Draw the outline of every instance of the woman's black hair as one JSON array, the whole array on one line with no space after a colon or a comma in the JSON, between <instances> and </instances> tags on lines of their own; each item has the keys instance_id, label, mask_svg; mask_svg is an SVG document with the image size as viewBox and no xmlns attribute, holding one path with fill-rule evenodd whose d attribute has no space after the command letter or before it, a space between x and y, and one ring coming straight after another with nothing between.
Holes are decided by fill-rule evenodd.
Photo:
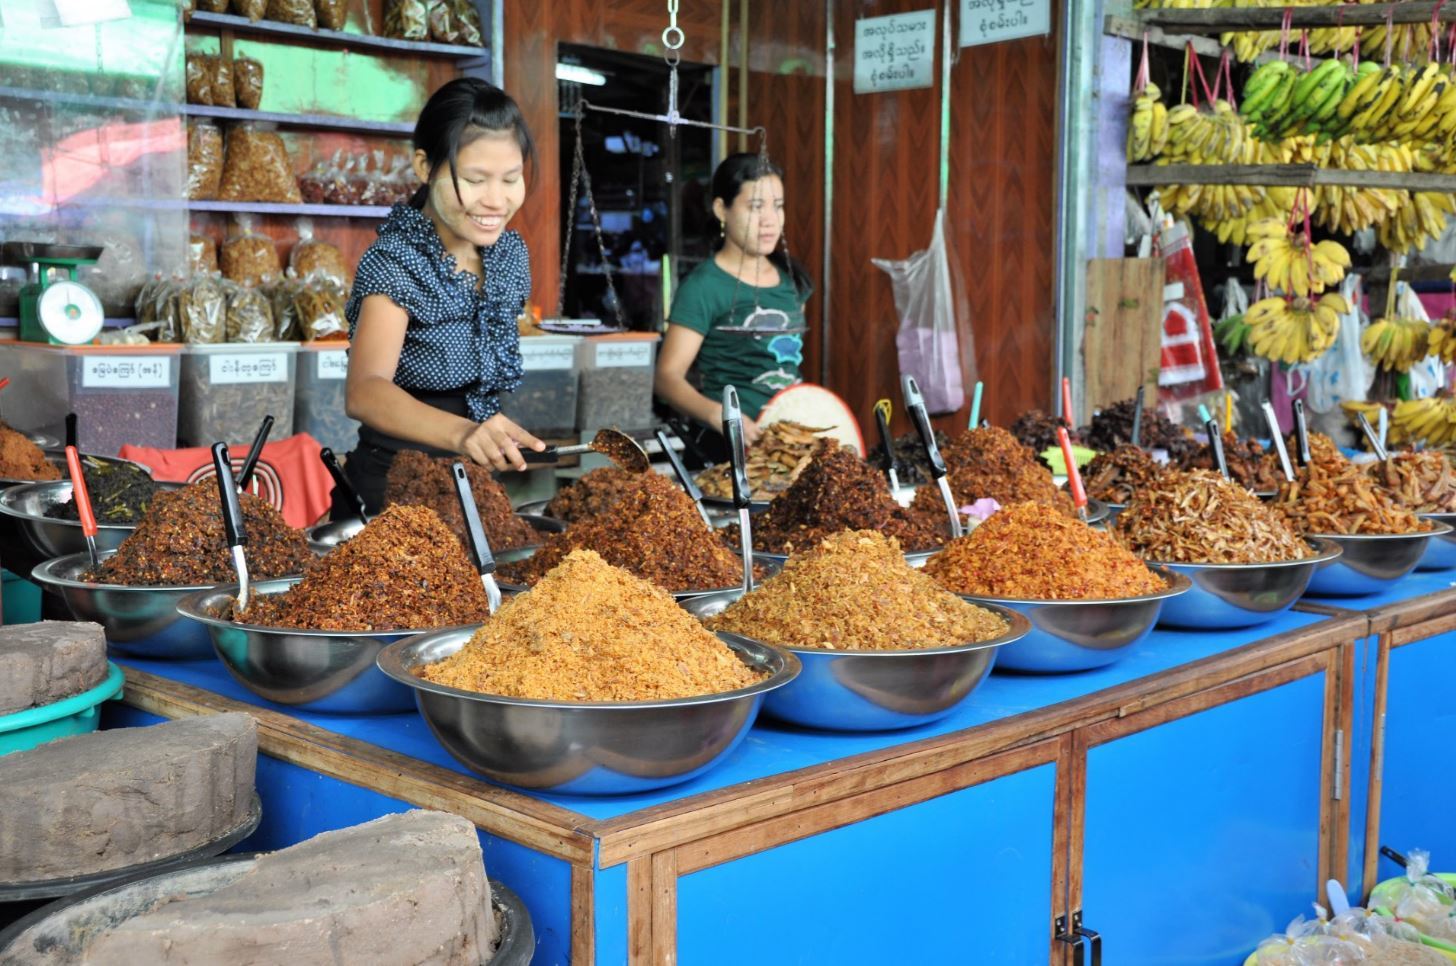
<instances>
[{"instance_id":1,"label":"woman's black hair","mask_svg":"<svg viewBox=\"0 0 1456 966\"><path fill-rule=\"evenodd\" d=\"M724 207L731 207L745 185L769 175L783 179L783 170L757 153L742 152L729 155L715 169L711 183L712 198L723 201ZM781 247L768 254L769 261L789 277L802 298L806 300L814 288L806 270ZM721 236L713 242L715 252L722 248L724 240Z\"/></svg>"},{"instance_id":2,"label":"woman's black hair","mask_svg":"<svg viewBox=\"0 0 1456 966\"><path fill-rule=\"evenodd\" d=\"M428 197L429 185L442 167L447 166L458 198L460 194L456 165L459 150L486 133L508 133L514 136L527 165L534 166L536 157L533 139L523 114L515 101L501 89L481 79L461 76L436 90L421 110L413 135L413 148L424 152L430 168L428 182L416 191L409 202L414 208L422 209Z\"/></svg>"}]
</instances>

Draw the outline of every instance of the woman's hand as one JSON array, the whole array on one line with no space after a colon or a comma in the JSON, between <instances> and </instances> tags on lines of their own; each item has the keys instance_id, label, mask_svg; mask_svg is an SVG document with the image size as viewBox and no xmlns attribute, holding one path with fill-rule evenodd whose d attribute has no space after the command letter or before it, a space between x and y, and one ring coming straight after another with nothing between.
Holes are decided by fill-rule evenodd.
<instances>
[{"instance_id":1,"label":"woman's hand","mask_svg":"<svg viewBox=\"0 0 1456 966\"><path fill-rule=\"evenodd\" d=\"M527 464L520 451L525 448L540 452L546 448L544 443L500 413L478 424L474 424L461 438L456 448L462 454L480 464L489 466L496 470L513 469L519 471L527 470Z\"/></svg>"},{"instance_id":2,"label":"woman's hand","mask_svg":"<svg viewBox=\"0 0 1456 966\"><path fill-rule=\"evenodd\" d=\"M741 417L744 437L745 447L751 447L756 444L762 435L762 431L756 421L745 415Z\"/></svg>"}]
</instances>

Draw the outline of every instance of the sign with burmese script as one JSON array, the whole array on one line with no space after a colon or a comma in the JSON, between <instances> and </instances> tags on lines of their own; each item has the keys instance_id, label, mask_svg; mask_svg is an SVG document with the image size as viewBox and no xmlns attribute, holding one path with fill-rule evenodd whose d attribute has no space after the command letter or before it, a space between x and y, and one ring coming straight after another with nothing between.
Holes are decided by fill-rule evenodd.
<instances>
[{"instance_id":1,"label":"sign with burmese script","mask_svg":"<svg viewBox=\"0 0 1456 966\"><path fill-rule=\"evenodd\" d=\"M960 0L960 18L959 45L963 47L987 44L1048 34L1051 27L1050 0Z\"/></svg>"},{"instance_id":2,"label":"sign with burmese script","mask_svg":"<svg viewBox=\"0 0 1456 966\"><path fill-rule=\"evenodd\" d=\"M935 61L935 9L856 20L855 29L854 88L855 94L863 94L932 87Z\"/></svg>"}]
</instances>

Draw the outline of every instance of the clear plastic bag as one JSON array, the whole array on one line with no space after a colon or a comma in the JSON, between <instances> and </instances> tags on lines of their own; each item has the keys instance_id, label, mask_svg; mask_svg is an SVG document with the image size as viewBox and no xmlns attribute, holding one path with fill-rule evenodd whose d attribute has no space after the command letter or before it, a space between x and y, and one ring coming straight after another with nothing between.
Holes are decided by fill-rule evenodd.
<instances>
[{"instance_id":1,"label":"clear plastic bag","mask_svg":"<svg viewBox=\"0 0 1456 966\"><path fill-rule=\"evenodd\" d=\"M237 57L233 63L233 85L237 106L249 110L258 110L263 95L264 69L261 62L252 57Z\"/></svg>"},{"instance_id":2,"label":"clear plastic bag","mask_svg":"<svg viewBox=\"0 0 1456 966\"><path fill-rule=\"evenodd\" d=\"M268 0L232 0L233 12L252 21L257 21L263 18L267 12Z\"/></svg>"},{"instance_id":3,"label":"clear plastic bag","mask_svg":"<svg viewBox=\"0 0 1456 966\"><path fill-rule=\"evenodd\" d=\"M209 62L213 58L208 55L195 53L188 53L185 58L185 83L186 101L191 104L212 105L212 71Z\"/></svg>"},{"instance_id":4,"label":"clear plastic bag","mask_svg":"<svg viewBox=\"0 0 1456 966\"><path fill-rule=\"evenodd\" d=\"M282 141L276 132L261 129L245 122L236 126L229 132L220 195L223 200L287 203L301 203L299 188Z\"/></svg>"},{"instance_id":5,"label":"clear plastic bag","mask_svg":"<svg viewBox=\"0 0 1456 966\"><path fill-rule=\"evenodd\" d=\"M150 82L145 78L133 76L129 77L122 77L117 80L115 91L116 96L136 100L145 100L151 97Z\"/></svg>"},{"instance_id":6,"label":"clear plastic bag","mask_svg":"<svg viewBox=\"0 0 1456 966\"><path fill-rule=\"evenodd\" d=\"M1304 368L1308 378L1308 406L1316 413L1327 413L1339 410L1339 402L1365 400L1374 376L1374 367L1365 359L1360 347L1363 314L1360 308L1363 301L1362 278L1352 273L1341 282L1340 291L1352 308L1350 312L1342 315L1334 347Z\"/></svg>"},{"instance_id":7,"label":"clear plastic bag","mask_svg":"<svg viewBox=\"0 0 1456 966\"><path fill-rule=\"evenodd\" d=\"M196 0L196 9L206 12L219 13L226 13L228 6L228 0Z\"/></svg>"},{"instance_id":8,"label":"clear plastic bag","mask_svg":"<svg viewBox=\"0 0 1456 966\"><path fill-rule=\"evenodd\" d=\"M429 0L427 12L430 40L437 43L448 44L458 43L459 33L450 0Z\"/></svg>"},{"instance_id":9,"label":"clear plastic bag","mask_svg":"<svg viewBox=\"0 0 1456 966\"><path fill-rule=\"evenodd\" d=\"M159 314L156 298L157 294L164 284L163 277L159 274L154 274L144 282L137 295L134 308L134 316L138 325L151 325L157 322Z\"/></svg>"},{"instance_id":10,"label":"clear plastic bag","mask_svg":"<svg viewBox=\"0 0 1456 966\"><path fill-rule=\"evenodd\" d=\"M208 58L208 65L210 70L211 90L211 103L216 106L235 107L236 103L234 88L232 65L227 58L219 56Z\"/></svg>"},{"instance_id":11,"label":"clear plastic bag","mask_svg":"<svg viewBox=\"0 0 1456 966\"><path fill-rule=\"evenodd\" d=\"M282 271L276 246L271 238L256 231L251 218L242 214L237 220L236 233L227 239L222 248L221 257L222 274L230 281L251 285L259 284L270 278L281 277Z\"/></svg>"},{"instance_id":12,"label":"clear plastic bag","mask_svg":"<svg viewBox=\"0 0 1456 966\"><path fill-rule=\"evenodd\" d=\"M378 205L388 203L382 200L385 190L385 151L380 148L372 152L372 163L366 170L366 184L360 196L359 203L363 205Z\"/></svg>"},{"instance_id":13,"label":"clear plastic bag","mask_svg":"<svg viewBox=\"0 0 1456 966\"><path fill-rule=\"evenodd\" d=\"M252 343L274 341L275 328L271 304L265 292L258 288L226 282L226 322L225 341L232 343Z\"/></svg>"},{"instance_id":14,"label":"clear plastic bag","mask_svg":"<svg viewBox=\"0 0 1456 966\"><path fill-rule=\"evenodd\" d=\"M424 41L429 39L430 33L428 14L428 5L426 0L384 0L383 23L383 36L407 40Z\"/></svg>"},{"instance_id":15,"label":"clear plastic bag","mask_svg":"<svg viewBox=\"0 0 1456 966\"><path fill-rule=\"evenodd\" d=\"M271 305L275 328L275 338L279 341L300 341L300 334L295 299L301 284L292 272L273 281L265 289Z\"/></svg>"},{"instance_id":16,"label":"clear plastic bag","mask_svg":"<svg viewBox=\"0 0 1456 966\"><path fill-rule=\"evenodd\" d=\"M408 203L420 185L407 156L398 156L389 175L385 179L384 184L386 191L385 197L381 200L381 204L395 205Z\"/></svg>"},{"instance_id":17,"label":"clear plastic bag","mask_svg":"<svg viewBox=\"0 0 1456 966\"><path fill-rule=\"evenodd\" d=\"M148 318L158 324L157 341L173 343L180 341L181 327L180 323L178 294L184 283L180 278L175 276L160 281L153 294Z\"/></svg>"},{"instance_id":18,"label":"clear plastic bag","mask_svg":"<svg viewBox=\"0 0 1456 966\"><path fill-rule=\"evenodd\" d=\"M177 295L178 317L184 342L191 344L211 344L223 342L226 329L226 297L221 279L215 276L201 275L180 287Z\"/></svg>"},{"instance_id":19,"label":"clear plastic bag","mask_svg":"<svg viewBox=\"0 0 1456 966\"><path fill-rule=\"evenodd\" d=\"M322 204L327 202L327 193L332 177L332 171L342 156L342 150L336 151L332 159L328 161L320 160L307 172L299 178L299 189L303 202L310 204Z\"/></svg>"},{"instance_id":20,"label":"clear plastic bag","mask_svg":"<svg viewBox=\"0 0 1456 966\"><path fill-rule=\"evenodd\" d=\"M317 28L313 0L268 0L266 17L271 20L311 28Z\"/></svg>"},{"instance_id":21,"label":"clear plastic bag","mask_svg":"<svg viewBox=\"0 0 1456 966\"><path fill-rule=\"evenodd\" d=\"M303 279L295 293L294 302L299 330L304 340L347 339L348 324L344 314L344 309L347 293L343 282L325 275L314 275Z\"/></svg>"},{"instance_id":22,"label":"clear plastic bag","mask_svg":"<svg viewBox=\"0 0 1456 966\"><path fill-rule=\"evenodd\" d=\"M960 346L956 319L966 317L964 294L945 232L945 210L937 211L930 247L899 261L872 259L873 264L890 274L900 326L896 338L900 372L916 377L929 413L957 412L965 403L961 359L975 360L972 345Z\"/></svg>"},{"instance_id":23,"label":"clear plastic bag","mask_svg":"<svg viewBox=\"0 0 1456 966\"><path fill-rule=\"evenodd\" d=\"M348 284L349 273L342 254L336 246L314 238L312 222L303 218L298 225L299 238L289 255L289 271L298 277L307 278L316 274L327 276Z\"/></svg>"},{"instance_id":24,"label":"clear plastic bag","mask_svg":"<svg viewBox=\"0 0 1456 966\"><path fill-rule=\"evenodd\" d=\"M189 271L193 273L214 273L219 271L217 247L213 239L206 235L192 232L189 239L188 252L188 259Z\"/></svg>"},{"instance_id":25,"label":"clear plastic bag","mask_svg":"<svg viewBox=\"0 0 1456 966\"><path fill-rule=\"evenodd\" d=\"M469 46L484 46L483 27L479 14L472 0L450 0L457 31L458 43Z\"/></svg>"},{"instance_id":26,"label":"clear plastic bag","mask_svg":"<svg viewBox=\"0 0 1456 966\"><path fill-rule=\"evenodd\" d=\"M348 11L348 5L347 0L314 0L315 10L319 27L332 30L342 30L346 24Z\"/></svg>"},{"instance_id":27,"label":"clear plastic bag","mask_svg":"<svg viewBox=\"0 0 1456 966\"><path fill-rule=\"evenodd\" d=\"M222 133L216 125L209 121L188 122L188 175L186 189L186 197L191 200L205 200L218 198L221 186L224 166L224 146Z\"/></svg>"}]
</instances>

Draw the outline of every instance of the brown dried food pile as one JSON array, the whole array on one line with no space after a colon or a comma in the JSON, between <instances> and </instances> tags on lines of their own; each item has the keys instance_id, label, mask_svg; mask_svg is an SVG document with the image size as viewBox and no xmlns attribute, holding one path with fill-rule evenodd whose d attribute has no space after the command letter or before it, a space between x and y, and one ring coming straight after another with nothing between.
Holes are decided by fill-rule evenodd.
<instances>
[{"instance_id":1,"label":"brown dried food pile","mask_svg":"<svg viewBox=\"0 0 1456 966\"><path fill-rule=\"evenodd\" d=\"M886 478L849 449L840 446L833 439L822 439L816 443L816 453L795 482L752 521L754 549L775 553L792 553L797 548L810 548L827 537L844 530L876 530L894 538L911 551L927 550L943 544L949 535L943 504L938 516L916 514L899 506L890 495ZM730 543L738 539L736 524L728 529Z\"/></svg>"},{"instance_id":2,"label":"brown dried food pile","mask_svg":"<svg viewBox=\"0 0 1456 966\"><path fill-rule=\"evenodd\" d=\"M1222 433L1225 457L1232 480L1246 489L1260 493L1273 493L1285 481L1277 454L1265 451L1260 443L1253 439L1244 440L1227 430ZM1205 444L1185 456L1179 463L1179 469L1217 471L1217 466L1211 445Z\"/></svg>"},{"instance_id":3,"label":"brown dried food pile","mask_svg":"<svg viewBox=\"0 0 1456 966\"><path fill-rule=\"evenodd\" d=\"M673 482L656 473L639 474L639 487L601 514L578 521L562 533L552 535L534 555L523 562L502 566L501 573L513 581L534 585L575 550L593 550L608 562L669 591L706 590L737 585L742 579L742 562L703 521L691 499Z\"/></svg>"},{"instance_id":4,"label":"brown dried food pile","mask_svg":"<svg viewBox=\"0 0 1456 966\"><path fill-rule=\"evenodd\" d=\"M1144 449L1129 445L1120 445L1110 452L1097 454L1082 470L1083 485L1089 498L1119 505L1129 504L1141 489L1156 484L1165 471Z\"/></svg>"},{"instance_id":5,"label":"brown dried food pile","mask_svg":"<svg viewBox=\"0 0 1456 966\"><path fill-rule=\"evenodd\" d=\"M63 475L59 469L48 461L44 452L24 434L0 423L0 478L15 480L38 481L52 481L62 479Z\"/></svg>"},{"instance_id":6,"label":"brown dried food pile","mask_svg":"<svg viewBox=\"0 0 1456 966\"><path fill-rule=\"evenodd\" d=\"M1397 453L1385 461L1368 464L1365 469L1376 482L1390 492L1393 498L1406 509L1416 513L1456 513L1456 474L1447 456L1438 450Z\"/></svg>"},{"instance_id":7,"label":"brown dried food pile","mask_svg":"<svg viewBox=\"0 0 1456 966\"><path fill-rule=\"evenodd\" d=\"M1021 503L1002 508L968 535L954 541L927 562L925 572L953 593L998 598L1041 600L1102 600L1132 597L1166 590L1164 581L1110 535L1037 503Z\"/></svg>"},{"instance_id":8,"label":"brown dried food pile","mask_svg":"<svg viewBox=\"0 0 1456 966\"><path fill-rule=\"evenodd\" d=\"M426 507L433 511L456 536L462 546L468 546L468 537L452 474L453 458L433 458L416 450L403 450L396 455L388 471L383 499L385 508L395 504ZM534 529L514 514L508 495L487 469L467 460L460 460L465 466L485 534L493 552L515 549L540 542Z\"/></svg>"},{"instance_id":9,"label":"brown dried food pile","mask_svg":"<svg viewBox=\"0 0 1456 966\"><path fill-rule=\"evenodd\" d=\"M1033 451L1037 459L1044 466L1050 467L1040 455L1044 450L1057 448L1059 444L1057 429L1066 425L1064 421L1047 413L1040 409L1034 408L1020 415L1011 425L1010 432L1019 441ZM1074 429L1068 429L1072 443L1077 444L1081 442L1078 432Z\"/></svg>"},{"instance_id":10,"label":"brown dried food pile","mask_svg":"<svg viewBox=\"0 0 1456 966\"><path fill-rule=\"evenodd\" d=\"M895 438L892 443L900 486L917 486L931 481L931 475L923 444L918 433L913 431ZM942 453L949 442L949 438L942 430L935 430L934 435L937 447ZM878 450L872 450L867 459L876 469L880 469L877 456Z\"/></svg>"},{"instance_id":11,"label":"brown dried food pile","mask_svg":"<svg viewBox=\"0 0 1456 966\"><path fill-rule=\"evenodd\" d=\"M1118 517L1113 534L1128 549L1146 560L1180 563L1263 563L1304 559L1314 552L1279 513L1267 506L1245 488L1210 471L1169 472L1159 480L1140 490L1134 503Z\"/></svg>"},{"instance_id":12,"label":"brown dried food pile","mask_svg":"<svg viewBox=\"0 0 1456 966\"><path fill-rule=\"evenodd\" d=\"M1343 471L1353 465L1344 455L1336 443L1327 435L1315 432L1309 434L1309 444L1312 460L1331 473ZM1298 442L1296 434L1291 434L1286 440L1286 447L1293 466L1298 470ZM1279 485L1284 485L1282 478Z\"/></svg>"},{"instance_id":13,"label":"brown dried food pile","mask_svg":"<svg viewBox=\"0 0 1456 966\"><path fill-rule=\"evenodd\" d=\"M747 453L746 470L752 499L765 501L773 499L788 488L813 458L818 434L826 431L790 421L782 421L766 425L759 440ZM731 463L724 463L704 471L695 479L705 496L726 499L732 499Z\"/></svg>"},{"instance_id":14,"label":"brown dried food pile","mask_svg":"<svg viewBox=\"0 0 1456 966\"><path fill-rule=\"evenodd\" d=\"M1094 415L1090 425L1078 430L1084 444L1099 451L1111 451L1120 445L1132 443L1131 432L1136 402L1130 398L1103 408ZM1140 428L1140 445L1150 449L1165 449L1172 460L1177 461L1196 446L1191 434L1168 419L1152 405L1145 405Z\"/></svg>"},{"instance_id":15,"label":"brown dried food pile","mask_svg":"<svg viewBox=\"0 0 1456 966\"><path fill-rule=\"evenodd\" d=\"M545 509L547 515L571 523L602 513L614 506L624 495L640 489L643 475L626 471L616 466L605 466L589 471L576 481L560 489Z\"/></svg>"},{"instance_id":16,"label":"brown dried food pile","mask_svg":"<svg viewBox=\"0 0 1456 966\"><path fill-rule=\"evenodd\" d=\"M1377 485L1363 469L1343 459L1321 461L1317 454L1314 464L1296 469L1296 480L1283 484L1271 506L1283 514L1294 529L1303 534L1401 534L1430 530L1433 526L1393 500L1388 491Z\"/></svg>"},{"instance_id":17,"label":"brown dried food pile","mask_svg":"<svg viewBox=\"0 0 1456 966\"><path fill-rule=\"evenodd\" d=\"M130 586L180 586L225 583L236 580L222 522L217 482L210 476L179 490L158 493L135 531L123 541L116 553L98 568L83 575L84 580ZM300 574L315 559L302 532L291 528L272 505L248 492L240 495L247 541L245 548L251 576L257 580Z\"/></svg>"},{"instance_id":18,"label":"brown dried food pile","mask_svg":"<svg viewBox=\"0 0 1456 966\"><path fill-rule=\"evenodd\" d=\"M657 587L609 564L594 552L584 550L571 553L529 592L507 600L497 613L456 654L416 671L426 681L470 691L519 698L573 701L633 701L666 700L733 691L756 684L767 676L746 666L735 653Z\"/></svg>"},{"instance_id":19,"label":"brown dried food pile","mask_svg":"<svg viewBox=\"0 0 1456 966\"><path fill-rule=\"evenodd\" d=\"M776 645L827 650L876 651L946 647L989 640L1007 632L1007 622L991 612L962 600L907 563L897 541L872 530L835 533L813 548L790 558L781 572L704 623L711 629L731 632Z\"/></svg>"},{"instance_id":20,"label":"brown dried food pile","mask_svg":"<svg viewBox=\"0 0 1456 966\"><path fill-rule=\"evenodd\" d=\"M991 498L1003 505L1029 501L1051 506L1070 516L1076 513L1071 497L1058 490L1049 471L1036 460L1034 453L1003 428L991 426L968 431L953 439L942 453L949 472L947 477L954 498L963 506L983 498ZM938 486L925 486L917 493L911 508L913 512L932 518L943 518L946 512Z\"/></svg>"},{"instance_id":21,"label":"brown dried food pile","mask_svg":"<svg viewBox=\"0 0 1456 966\"><path fill-rule=\"evenodd\" d=\"M255 595L249 609L234 618L250 624L318 630L357 631L422 630L482 622L489 618L489 604L479 576L459 542L449 539L449 530L434 511L424 506L390 506L355 536L308 566L301 581L282 595Z\"/></svg>"}]
</instances>

